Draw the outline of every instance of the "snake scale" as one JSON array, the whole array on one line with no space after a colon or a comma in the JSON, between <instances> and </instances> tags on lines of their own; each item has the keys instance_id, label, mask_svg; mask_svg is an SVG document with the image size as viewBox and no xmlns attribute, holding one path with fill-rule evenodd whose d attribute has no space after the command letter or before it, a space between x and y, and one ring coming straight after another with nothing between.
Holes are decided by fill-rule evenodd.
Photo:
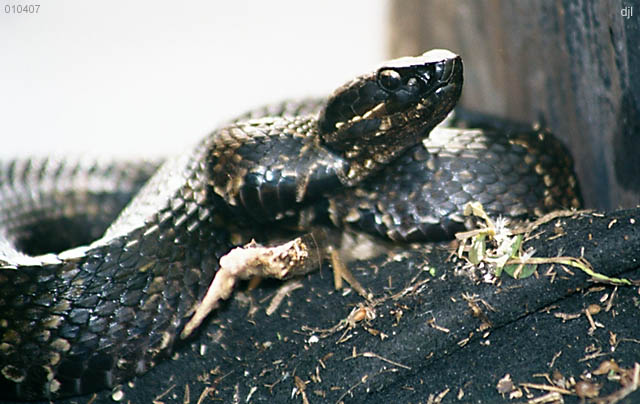
<instances>
[{"instance_id":1,"label":"snake scale","mask_svg":"<svg viewBox=\"0 0 640 404\"><path fill-rule=\"evenodd\" d=\"M109 388L144 372L172 352L173 345L219 269L220 260L234 247L251 239L253 231L300 218L305 210L328 218L337 226L348 225L398 241L445 240L464 227L463 204L478 199L489 213L527 218L554 209L578 206L580 198L570 156L560 142L549 133L478 115L450 114L459 99L463 81L462 58L446 50L432 50L420 56L396 59L343 85L325 100L276 104L255 110L213 132L187 153L161 163L111 163L48 159L11 161L0 164L0 399L54 399Z\"/></svg>"}]
</instances>

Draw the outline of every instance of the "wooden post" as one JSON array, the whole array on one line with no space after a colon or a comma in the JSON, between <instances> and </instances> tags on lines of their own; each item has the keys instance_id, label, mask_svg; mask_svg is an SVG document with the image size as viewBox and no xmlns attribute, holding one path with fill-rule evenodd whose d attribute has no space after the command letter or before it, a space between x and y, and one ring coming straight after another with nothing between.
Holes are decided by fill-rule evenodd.
<instances>
[{"instance_id":1,"label":"wooden post","mask_svg":"<svg viewBox=\"0 0 640 404\"><path fill-rule=\"evenodd\" d=\"M565 142L572 152L587 207L605 209L635 206L640 203L640 1L580 0L503 1L497 0L392 0L390 53L394 56L420 53L431 48L444 47L460 54L465 64L465 79L462 106L525 121L541 121Z\"/></svg>"}]
</instances>

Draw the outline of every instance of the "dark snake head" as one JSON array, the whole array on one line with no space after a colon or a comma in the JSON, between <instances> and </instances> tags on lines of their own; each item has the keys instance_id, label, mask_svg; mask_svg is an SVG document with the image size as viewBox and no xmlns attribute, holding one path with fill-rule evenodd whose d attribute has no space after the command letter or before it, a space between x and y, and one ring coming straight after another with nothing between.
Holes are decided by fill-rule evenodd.
<instances>
[{"instance_id":1,"label":"dark snake head","mask_svg":"<svg viewBox=\"0 0 640 404\"><path fill-rule=\"evenodd\" d=\"M329 99L320 116L318 126L325 146L346 158L351 165L343 183L354 184L395 158L408 148L420 142L455 106L460 96L463 80L463 71L461 58L449 51L436 49L417 57L406 57L389 61L375 71L361 76L337 89Z\"/></svg>"}]
</instances>

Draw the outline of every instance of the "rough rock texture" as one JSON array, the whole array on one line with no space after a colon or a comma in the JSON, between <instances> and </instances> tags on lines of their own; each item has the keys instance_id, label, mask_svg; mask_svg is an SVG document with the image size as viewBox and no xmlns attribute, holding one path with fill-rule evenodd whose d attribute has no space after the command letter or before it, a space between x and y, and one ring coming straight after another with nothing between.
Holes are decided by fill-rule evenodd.
<instances>
[{"instance_id":1,"label":"rough rock texture","mask_svg":"<svg viewBox=\"0 0 640 404\"><path fill-rule=\"evenodd\" d=\"M504 275L498 286L471 280L466 274L454 271L455 264L449 261L450 244L415 246L383 255L370 261L356 261L349 266L363 286L380 300L377 305L368 305L376 317L367 321L364 308L353 327L339 326L359 304L367 306L366 300L354 293L335 292L328 267L300 280L302 287L290 292L270 317L264 313L281 282L265 282L248 293L243 285L235 297L215 313L199 334L177 349L176 356L124 387L122 402L196 402L203 393L205 402L245 403L305 402L301 392L291 398L297 383L310 403L366 403L377 402L426 403L429 395L448 391L441 402L522 402L547 393L520 387L524 397L513 401L498 393L497 382L508 373L516 387L521 383L548 384L540 374L552 375L556 371L577 381L608 359L614 359L622 368L632 368L640 359L640 300L638 286L616 287L593 283L588 276L574 268L540 265L535 276L516 281ZM575 217L558 219L541 226L526 246L535 247L537 257L562 255L578 257L583 255L598 272L610 276L640 279L640 209L603 214L582 213ZM595 375L593 381L602 384L601 397L620 389L619 383ZM589 334L590 324L584 312L590 304L597 304L603 309L592 318L601 325ZM99 392L91 403L112 403L112 392ZM619 402L630 403L640 401L640 390ZM61 401L65 403L88 403L92 396ZM579 403L577 396L564 396L565 403ZM481 314L474 314L469 300L476 302Z\"/></svg>"}]
</instances>

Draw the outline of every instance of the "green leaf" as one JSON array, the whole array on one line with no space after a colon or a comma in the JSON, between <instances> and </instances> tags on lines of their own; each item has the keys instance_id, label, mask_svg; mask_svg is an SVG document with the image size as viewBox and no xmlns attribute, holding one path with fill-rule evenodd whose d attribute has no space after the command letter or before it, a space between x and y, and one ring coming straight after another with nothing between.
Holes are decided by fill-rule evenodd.
<instances>
[{"instance_id":1,"label":"green leaf","mask_svg":"<svg viewBox=\"0 0 640 404\"><path fill-rule=\"evenodd\" d=\"M471 248L469 252L469 261L475 265L477 265L483 260L485 256L486 246L485 241L486 235L482 233L475 236Z\"/></svg>"},{"instance_id":2,"label":"green leaf","mask_svg":"<svg viewBox=\"0 0 640 404\"><path fill-rule=\"evenodd\" d=\"M516 279L522 279L526 278L530 276L535 272L537 268L537 264L527 264L523 265L521 270L517 277L514 275L516 271L520 266L520 264L512 264L504 266L504 271L512 277Z\"/></svg>"},{"instance_id":3,"label":"green leaf","mask_svg":"<svg viewBox=\"0 0 640 404\"><path fill-rule=\"evenodd\" d=\"M516 257L518 253L523 240L523 236L524 235L520 234L514 238L513 243L511 247L511 253L510 258L514 258Z\"/></svg>"}]
</instances>

